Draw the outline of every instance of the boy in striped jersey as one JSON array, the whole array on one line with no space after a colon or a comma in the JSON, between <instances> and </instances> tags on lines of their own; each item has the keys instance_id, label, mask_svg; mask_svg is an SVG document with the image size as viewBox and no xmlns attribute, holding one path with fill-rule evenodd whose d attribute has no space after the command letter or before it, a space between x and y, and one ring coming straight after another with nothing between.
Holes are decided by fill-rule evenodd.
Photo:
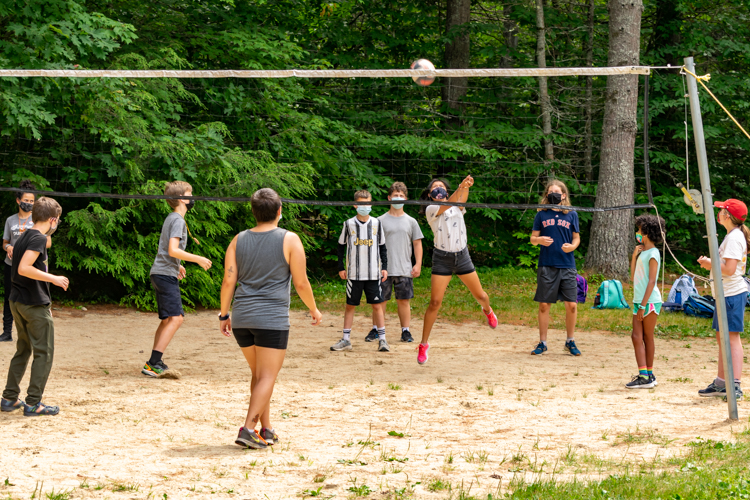
<instances>
[{"instance_id":1,"label":"boy in striped jersey","mask_svg":"<svg viewBox=\"0 0 750 500\"><path fill-rule=\"evenodd\" d=\"M339 276L347 281L346 292L347 296L342 339L329 348L333 351L352 351L350 337L355 309L360 303L363 291L367 302L373 306L373 318L377 327L379 342L378 352L390 352L385 336L385 323L383 310L377 305L383 302L381 283L387 279L387 257L385 237L380 221L370 216L372 205L355 205L357 216L345 221L338 243ZM372 201L371 194L365 190L355 192L354 201Z\"/></svg>"}]
</instances>

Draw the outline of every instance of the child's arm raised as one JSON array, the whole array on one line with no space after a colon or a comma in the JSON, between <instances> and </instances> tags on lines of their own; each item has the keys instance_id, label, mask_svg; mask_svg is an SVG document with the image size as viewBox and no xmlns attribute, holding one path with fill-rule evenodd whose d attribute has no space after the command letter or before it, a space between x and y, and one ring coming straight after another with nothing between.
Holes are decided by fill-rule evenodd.
<instances>
[{"instance_id":1,"label":"child's arm raised","mask_svg":"<svg viewBox=\"0 0 750 500\"><path fill-rule=\"evenodd\" d=\"M189 253L179 248L180 237L174 237L169 239L169 245L168 252L171 257L184 261L197 263L199 265L205 270L211 269L212 262L207 258Z\"/></svg>"},{"instance_id":2,"label":"child's arm raised","mask_svg":"<svg viewBox=\"0 0 750 500\"><path fill-rule=\"evenodd\" d=\"M635 248L631 258L631 262L630 269L631 267L630 279L631 285L634 281L634 277L637 261L638 256L644 249L643 245L637 245Z\"/></svg>"},{"instance_id":3,"label":"child's arm raised","mask_svg":"<svg viewBox=\"0 0 750 500\"><path fill-rule=\"evenodd\" d=\"M312 319L312 324L317 325L321 323L322 319L322 314L317 308L314 297L313 291L307 276L306 267L306 257L302 243L298 235L289 231L285 236L284 243L284 252L290 267L290 270L295 289L303 302L309 309Z\"/></svg>"},{"instance_id":4,"label":"child's arm raised","mask_svg":"<svg viewBox=\"0 0 750 500\"><path fill-rule=\"evenodd\" d=\"M40 252L30 250L26 250L21 258L18 268L18 274L27 278L39 281L49 282L67 291L69 281L67 277L53 275L47 272L42 271L32 266L39 256Z\"/></svg>"},{"instance_id":5,"label":"child's arm raised","mask_svg":"<svg viewBox=\"0 0 750 500\"><path fill-rule=\"evenodd\" d=\"M473 186L474 180L472 176L468 175L461 183L458 188L446 201L456 203L463 203L467 201L469 193L469 188ZM452 207L443 205L439 207L439 208L435 216L440 215Z\"/></svg>"}]
</instances>

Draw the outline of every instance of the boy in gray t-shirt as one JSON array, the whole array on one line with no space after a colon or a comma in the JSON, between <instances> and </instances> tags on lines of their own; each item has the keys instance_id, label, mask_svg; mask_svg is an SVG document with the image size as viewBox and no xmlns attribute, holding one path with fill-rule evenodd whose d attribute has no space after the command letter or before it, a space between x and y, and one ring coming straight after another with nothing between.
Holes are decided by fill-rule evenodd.
<instances>
[{"instance_id":1,"label":"boy in gray t-shirt","mask_svg":"<svg viewBox=\"0 0 750 500\"><path fill-rule=\"evenodd\" d=\"M157 377L168 369L162 358L164 351L182 323L184 316L179 285L179 281L185 277L186 271L181 264L182 260L199 264L203 269L208 270L212 264L209 259L186 252L188 229L184 217L188 210L194 206L194 200L168 199L168 203L173 210L164 221L162 228L156 257L150 271L151 284L155 291L159 318L161 321L156 331L151 357L145 364L141 371L146 376ZM192 196L192 188L188 182L176 181L166 184L165 196Z\"/></svg>"},{"instance_id":2,"label":"boy in gray t-shirt","mask_svg":"<svg viewBox=\"0 0 750 500\"><path fill-rule=\"evenodd\" d=\"M5 292L3 314L3 331L0 337L0 342L9 342L13 340L12 335L13 318L10 306L9 297L12 285L11 278L12 260L16 243L23 233L34 226L31 215L35 199L35 194L30 192L16 192L16 201L19 207L19 212L7 218L4 228L2 249L7 253L4 260L4 286ZM24 180L18 185L22 189L34 190L35 186L29 180Z\"/></svg>"},{"instance_id":3,"label":"boy in gray t-shirt","mask_svg":"<svg viewBox=\"0 0 750 500\"><path fill-rule=\"evenodd\" d=\"M390 210L378 218L384 231L387 250L389 256L387 265L388 277L381 285L384 302L378 305L385 316L386 304L391 297L394 288L398 309L398 313L402 330L401 342L414 342L409 329L411 316L410 307L410 300L414 297L413 280L421 274L421 268L423 251L422 244L423 235L416 220L404 212L402 203L397 202L408 199L408 190L404 183L396 182L389 188L388 199L393 202ZM377 330L374 326L372 331L366 337L365 341L371 341L377 338ZM412 255L417 263L412 266Z\"/></svg>"}]
</instances>

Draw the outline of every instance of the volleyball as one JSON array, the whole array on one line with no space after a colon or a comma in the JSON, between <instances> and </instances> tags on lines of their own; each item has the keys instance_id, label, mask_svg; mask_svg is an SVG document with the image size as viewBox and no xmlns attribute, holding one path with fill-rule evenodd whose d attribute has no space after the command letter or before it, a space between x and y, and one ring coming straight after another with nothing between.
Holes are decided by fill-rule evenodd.
<instances>
[{"instance_id":1,"label":"volleyball","mask_svg":"<svg viewBox=\"0 0 750 500\"><path fill-rule=\"evenodd\" d=\"M433 64L429 60L425 59L418 59L411 64L410 69L425 69L434 70L435 68ZM419 77L412 77L415 83L421 86L429 86L435 81L435 77L417 76Z\"/></svg>"}]
</instances>

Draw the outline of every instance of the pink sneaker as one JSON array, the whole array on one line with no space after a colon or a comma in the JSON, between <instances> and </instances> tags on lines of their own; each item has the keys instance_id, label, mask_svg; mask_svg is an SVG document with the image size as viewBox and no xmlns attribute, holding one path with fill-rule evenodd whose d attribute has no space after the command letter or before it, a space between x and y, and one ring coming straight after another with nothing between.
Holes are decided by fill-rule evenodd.
<instances>
[{"instance_id":1,"label":"pink sneaker","mask_svg":"<svg viewBox=\"0 0 750 500\"><path fill-rule=\"evenodd\" d=\"M482 307L482 312L484 313L487 318L489 326L494 329L498 326L498 321L494 311L490 310L489 314L485 312L483 308Z\"/></svg>"},{"instance_id":2,"label":"pink sneaker","mask_svg":"<svg viewBox=\"0 0 750 500\"><path fill-rule=\"evenodd\" d=\"M418 357L417 359L419 364L423 364L427 362L428 358L429 344L422 344L420 343L418 347Z\"/></svg>"}]
</instances>

